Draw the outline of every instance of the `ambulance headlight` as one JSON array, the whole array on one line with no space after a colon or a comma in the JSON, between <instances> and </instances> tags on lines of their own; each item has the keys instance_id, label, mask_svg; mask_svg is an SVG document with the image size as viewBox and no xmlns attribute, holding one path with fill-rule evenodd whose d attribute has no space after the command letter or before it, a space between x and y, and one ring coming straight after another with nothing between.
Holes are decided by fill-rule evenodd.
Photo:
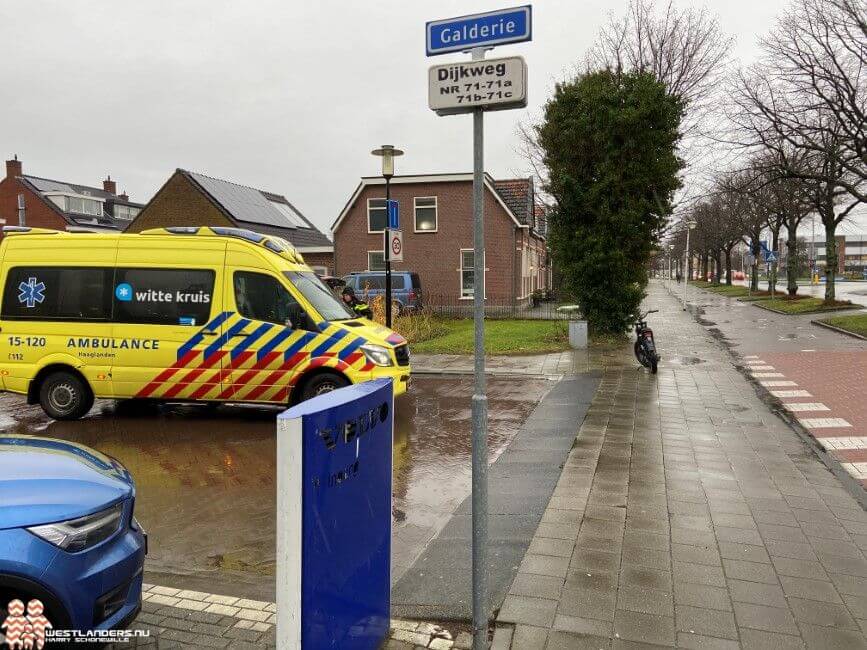
<instances>
[{"instance_id":1,"label":"ambulance headlight","mask_svg":"<svg viewBox=\"0 0 867 650\"><path fill-rule=\"evenodd\" d=\"M393 365L392 359L388 349L382 346L370 344L366 344L360 348L368 361L378 366L389 366Z\"/></svg>"}]
</instances>

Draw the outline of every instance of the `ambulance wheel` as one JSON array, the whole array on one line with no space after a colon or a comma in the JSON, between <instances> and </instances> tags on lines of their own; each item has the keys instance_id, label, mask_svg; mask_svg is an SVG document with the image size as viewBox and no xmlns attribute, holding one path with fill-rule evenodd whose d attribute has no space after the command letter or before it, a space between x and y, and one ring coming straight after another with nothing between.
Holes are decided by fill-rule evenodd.
<instances>
[{"instance_id":1,"label":"ambulance wheel","mask_svg":"<svg viewBox=\"0 0 867 650\"><path fill-rule=\"evenodd\" d=\"M39 398L40 404L47 415L57 420L72 420L81 418L89 411L93 404L94 399L93 394L87 383L75 374L64 371L58 371L51 374L44 379L40 387Z\"/></svg>"},{"instance_id":2,"label":"ambulance wheel","mask_svg":"<svg viewBox=\"0 0 867 650\"><path fill-rule=\"evenodd\" d=\"M304 384L301 394L301 401L305 401L309 399L349 385L348 380L341 375L329 372L324 372L314 376Z\"/></svg>"}]
</instances>

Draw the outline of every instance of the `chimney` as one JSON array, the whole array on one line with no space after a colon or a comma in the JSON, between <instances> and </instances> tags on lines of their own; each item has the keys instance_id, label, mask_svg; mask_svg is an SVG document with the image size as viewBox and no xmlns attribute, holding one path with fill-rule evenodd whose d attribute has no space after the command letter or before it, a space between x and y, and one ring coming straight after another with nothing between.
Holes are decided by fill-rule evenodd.
<instances>
[{"instance_id":1,"label":"chimney","mask_svg":"<svg viewBox=\"0 0 867 650\"><path fill-rule=\"evenodd\" d=\"M125 190L122 194L120 194L118 198L122 201L127 202L129 201L129 197Z\"/></svg>"},{"instance_id":2,"label":"chimney","mask_svg":"<svg viewBox=\"0 0 867 650\"><path fill-rule=\"evenodd\" d=\"M116 182L111 179L109 174L103 182L103 187L104 191L113 195L116 194L117 189L116 186Z\"/></svg>"},{"instance_id":3,"label":"chimney","mask_svg":"<svg viewBox=\"0 0 867 650\"><path fill-rule=\"evenodd\" d=\"M17 153L12 160L6 160L6 174L7 178L10 178L23 175L22 168L22 162L17 159Z\"/></svg>"}]
</instances>

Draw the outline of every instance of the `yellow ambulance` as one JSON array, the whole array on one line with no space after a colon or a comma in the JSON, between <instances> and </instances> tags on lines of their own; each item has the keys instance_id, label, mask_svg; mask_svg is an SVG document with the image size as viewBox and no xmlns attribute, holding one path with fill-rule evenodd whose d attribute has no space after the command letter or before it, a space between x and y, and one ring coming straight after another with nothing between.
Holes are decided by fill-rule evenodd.
<instances>
[{"instance_id":1,"label":"yellow ambulance","mask_svg":"<svg viewBox=\"0 0 867 650\"><path fill-rule=\"evenodd\" d=\"M95 398L289 404L353 383L391 376L396 396L406 391L410 378L409 350L405 339L387 328L352 314L317 277L287 241L241 229L213 227L180 227L150 230L137 234L74 233L23 227L6 227L0 248L0 389L26 395L29 403L38 403L54 419L75 419L87 414Z\"/></svg>"}]
</instances>

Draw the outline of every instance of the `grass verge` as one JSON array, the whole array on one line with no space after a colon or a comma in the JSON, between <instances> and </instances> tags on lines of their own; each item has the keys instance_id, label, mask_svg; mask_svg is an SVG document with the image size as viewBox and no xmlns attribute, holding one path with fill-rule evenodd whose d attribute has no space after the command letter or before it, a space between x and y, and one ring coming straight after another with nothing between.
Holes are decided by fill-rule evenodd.
<instances>
[{"instance_id":1,"label":"grass verge","mask_svg":"<svg viewBox=\"0 0 867 650\"><path fill-rule=\"evenodd\" d=\"M862 336L867 337L867 313L839 316L822 319L821 322L826 323L834 327Z\"/></svg>"},{"instance_id":2,"label":"grass verge","mask_svg":"<svg viewBox=\"0 0 867 650\"><path fill-rule=\"evenodd\" d=\"M756 302L756 305L770 310L787 314L800 314L819 313L844 309L850 309L862 307L860 305L854 304L849 301L836 301L829 303L820 298L810 297L799 297L795 299L769 299Z\"/></svg>"},{"instance_id":3,"label":"grass verge","mask_svg":"<svg viewBox=\"0 0 867 650\"><path fill-rule=\"evenodd\" d=\"M739 285L731 285L723 284L715 285L712 283L701 281L693 281L690 284L698 288L720 295L749 300L756 300L763 299L770 296L769 292L761 290L757 292L750 292L747 286Z\"/></svg>"},{"instance_id":4,"label":"grass verge","mask_svg":"<svg viewBox=\"0 0 867 650\"><path fill-rule=\"evenodd\" d=\"M485 352L491 355L514 355L555 352L569 349L567 321L529 320L485 320ZM407 336L413 353L424 354L472 354L474 332L472 319L434 319L432 326L433 335L425 340L415 340Z\"/></svg>"}]
</instances>

